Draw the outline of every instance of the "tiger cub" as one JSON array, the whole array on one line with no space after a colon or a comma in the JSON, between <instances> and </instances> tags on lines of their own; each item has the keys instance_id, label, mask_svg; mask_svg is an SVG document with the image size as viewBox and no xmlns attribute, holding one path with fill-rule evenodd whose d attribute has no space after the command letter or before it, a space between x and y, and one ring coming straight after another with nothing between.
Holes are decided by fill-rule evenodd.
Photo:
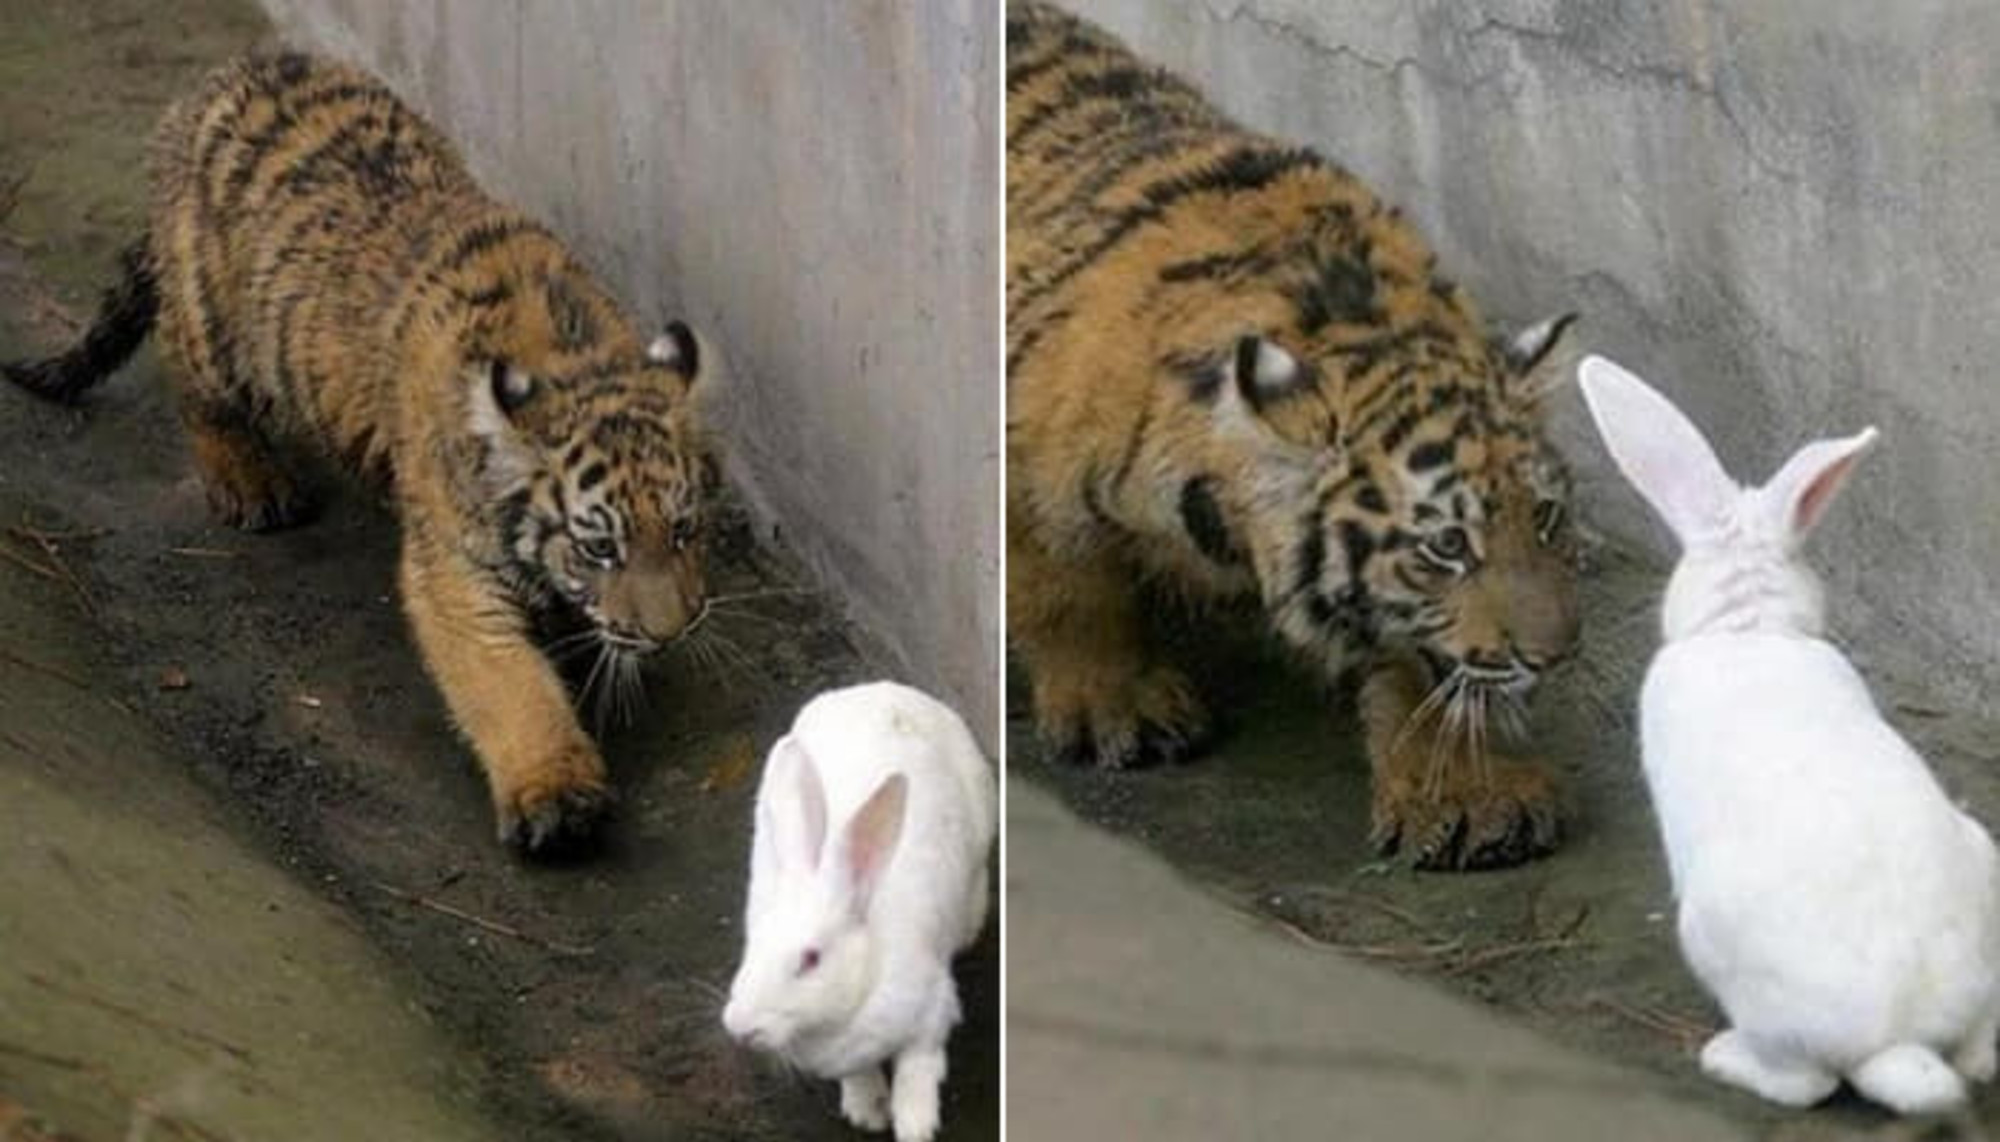
<instances>
[{"instance_id":1,"label":"tiger cub","mask_svg":"<svg viewBox=\"0 0 2000 1142\"><path fill-rule=\"evenodd\" d=\"M1011 3L1007 23L1007 575L1010 636L1031 677L1038 730L1059 754L1113 768L1182 758L1202 742L1210 719L1186 677L1155 656L1142 629L1141 581L1200 598L1257 598L1280 636L1330 673L1361 668L1360 709L1373 773L1372 842L1428 868L1511 865L1552 849L1560 833L1557 787L1546 767L1490 750L1486 715L1516 712L1532 683L1571 649L1579 631L1566 469L1544 438L1541 406L1550 356L1571 318L1548 320L1507 341L1492 340L1468 296L1436 272L1434 256L1409 224L1346 171L1310 151L1249 132L1223 117L1190 85L1138 59L1105 32L1042 3Z\"/></svg>"},{"instance_id":2,"label":"tiger cub","mask_svg":"<svg viewBox=\"0 0 2000 1142\"><path fill-rule=\"evenodd\" d=\"M554 610L584 618L608 655L643 655L684 635L704 617L704 493L710 469L692 401L703 363L698 339L680 322L650 341L640 336L614 300L544 227L480 191L449 142L380 83L354 68L296 53L254 55L221 68L164 116L151 141L149 222L90 331L63 355L4 369L9 378L45 397L72 400L114 371L154 332L211 507L223 521L252 531L286 526L309 514L309 494L273 442L300 439L389 488L402 529L401 596L425 663L485 769L502 839L534 853L587 837L610 799L604 764L550 661L530 638L534 622Z\"/></svg>"}]
</instances>

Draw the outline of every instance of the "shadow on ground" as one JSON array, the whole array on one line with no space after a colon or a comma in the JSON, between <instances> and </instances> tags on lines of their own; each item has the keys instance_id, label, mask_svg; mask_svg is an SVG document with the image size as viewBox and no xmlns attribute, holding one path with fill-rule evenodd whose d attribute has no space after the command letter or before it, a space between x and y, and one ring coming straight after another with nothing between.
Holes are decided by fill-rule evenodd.
<instances>
[{"instance_id":1,"label":"shadow on ground","mask_svg":"<svg viewBox=\"0 0 2000 1142\"><path fill-rule=\"evenodd\" d=\"M763 1067L724 1040L717 1013L736 951L756 761L811 692L872 675L828 606L791 590L803 578L736 519L720 545L712 590L755 595L723 629L738 647L720 667L668 659L652 671L648 710L605 740L623 808L600 855L566 867L526 866L496 845L483 783L417 661L392 595L394 523L367 493L332 483L328 512L310 527L269 537L247 537L211 525L149 350L75 411L48 406L10 389L0 400L0 594L74 612L100 637L85 677L64 669L78 710L118 709L156 729L170 753L188 758L221 826L336 908L386 963L414 1012L458 1046L505 1138L844 1138L833 1088ZM47 348L71 337L140 221L139 153L155 115L209 65L267 34L253 6L241 0L99 0L57 5L0 2L0 358ZM991 932L960 965L968 1018L954 1039L944 1136L963 1140L998 1137L997 937ZM70 661L73 648L18 645L22 631L0 630L0 649L31 665ZM32 1057L0 1057L0 1087L16 1090L37 1078ZM48 765L119 767L122 759L42 746ZM145 800L143 773L128 773L124 797Z\"/></svg>"},{"instance_id":2,"label":"shadow on ground","mask_svg":"<svg viewBox=\"0 0 2000 1142\"><path fill-rule=\"evenodd\" d=\"M1667 877L1637 761L1634 717L1638 684L1656 641L1655 604L1663 573L1627 555L1605 550L1586 575L1586 641L1580 657L1544 685L1537 699L1535 736L1566 779L1570 811L1565 845L1553 857L1515 870L1460 875L1415 873L1368 851L1368 782L1349 693L1330 691L1273 649L1254 615L1196 617L1174 626L1175 657L1195 677L1223 722L1217 745L1192 765L1110 774L1053 765L1034 739L1019 668L1010 682L1009 776L1048 787L1084 819L1144 843L1280 939L1383 966L1481 1002L1575 1050L1658 1073L1664 1090L1706 1104L1777 1138L1916 1137L1847 1093L1808 1115L1786 1115L1698 1078L1693 1053L1716 1025L1717 1013L1676 958ZM2000 731L1970 715L1935 707L1918 690L1875 677L1879 700L1933 762L1949 789L1986 821L2000 821ZM1981 1121L2000 1123L2000 1095L1987 1091L1977 1106Z\"/></svg>"}]
</instances>

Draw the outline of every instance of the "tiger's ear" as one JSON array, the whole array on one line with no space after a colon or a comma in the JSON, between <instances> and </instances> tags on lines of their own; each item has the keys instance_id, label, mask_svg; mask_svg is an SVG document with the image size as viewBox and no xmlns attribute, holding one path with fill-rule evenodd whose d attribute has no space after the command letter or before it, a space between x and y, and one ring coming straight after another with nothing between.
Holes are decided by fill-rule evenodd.
<instances>
[{"instance_id":1,"label":"tiger's ear","mask_svg":"<svg viewBox=\"0 0 2000 1142\"><path fill-rule=\"evenodd\" d=\"M470 431L489 446L489 467L486 474L499 490L513 485L534 468L531 426L522 423L524 415L530 412L543 387L532 375L502 359L469 362L459 374L466 391L466 407Z\"/></svg>"},{"instance_id":2,"label":"tiger's ear","mask_svg":"<svg viewBox=\"0 0 2000 1142\"><path fill-rule=\"evenodd\" d=\"M1530 404L1535 404L1571 379L1574 370L1560 367L1558 350L1564 346L1568 331L1581 315L1574 312L1568 312L1533 323L1500 343L1501 353L1511 373L1508 382L1509 391Z\"/></svg>"},{"instance_id":3,"label":"tiger's ear","mask_svg":"<svg viewBox=\"0 0 2000 1142\"><path fill-rule=\"evenodd\" d=\"M677 319L668 323L664 331L650 342L646 349L646 357L650 363L671 369L681 374L692 388L696 380L706 375L703 370L705 355L702 340L686 322Z\"/></svg>"},{"instance_id":4,"label":"tiger's ear","mask_svg":"<svg viewBox=\"0 0 2000 1142\"><path fill-rule=\"evenodd\" d=\"M1227 431L1246 432L1272 454L1308 463L1334 440L1335 425L1321 423L1325 415L1318 402L1296 399L1312 394L1316 387L1311 369L1288 350L1267 337L1252 334L1241 337L1234 344L1215 389L1216 413L1219 425Z\"/></svg>"},{"instance_id":5,"label":"tiger's ear","mask_svg":"<svg viewBox=\"0 0 2000 1142\"><path fill-rule=\"evenodd\" d=\"M503 435L514 427L520 411L538 396L541 387L532 375L503 359L471 362L462 370L461 378L467 389L473 431L484 437Z\"/></svg>"},{"instance_id":6,"label":"tiger's ear","mask_svg":"<svg viewBox=\"0 0 2000 1142\"><path fill-rule=\"evenodd\" d=\"M1254 334L1241 337L1233 349L1228 379L1238 396L1250 409L1261 412L1270 404L1298 391L1306 380L1306 370L1290 352L1267 338Z\"/></svg>"}]
</instances>

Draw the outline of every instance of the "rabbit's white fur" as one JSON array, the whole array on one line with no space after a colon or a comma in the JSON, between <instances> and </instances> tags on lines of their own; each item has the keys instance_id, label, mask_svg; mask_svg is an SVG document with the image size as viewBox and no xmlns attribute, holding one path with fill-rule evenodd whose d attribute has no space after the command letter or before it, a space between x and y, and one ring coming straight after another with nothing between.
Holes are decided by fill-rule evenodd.
<instances>
[{"instance_id":1,"label":"rabbit's white fur","mask_svg":"<svg viewBox=\"0 0 2000 1142\"><path fill-rule=\"evenodd\" d=\"M949 707L910 687L884 682L827 692L812 699L768 756L759 791L742 959L723 1018L732 1035L814 1075L842 1081L842 1113L857 1126L876 1131L893 1124L897 1142L921 1142L936 1133L946 1038L961 1014L950 961L982 931L988 906L989 861L997 829L997 778L962 720Z\"/></svg>"},{"instance_id":2,"label":"rabbit's white fur","mask_svg":"<svg viewBox=\"0 0 2000 1142\"><path fill-rule=\"evenodd\" d=\"M1670 402L1614 363L1593 356L1580 365L1581 387L1606 446L1626 477L1668 523L1683 547L1661 609L1664 643L1648 671L1640 700L1643 762L1679 903L1679 937L1686 962L1723 1008L1730 1026L1704 1046L1700 1064L1708 1075L1786 1105L1812 1105L1846 1079L1863 1095L1901 1113L1936 1113L1964 1102L1965 1081L1992 1078L2000 1016L2000 864L1985 829L1952 805L1918 753L1878 714L1864 681L1825 637L1822 591L1798 549L1876 432L1806 445L1764 487L1743 489L1729 479L1701 433Z\"/></svg>"}]
</instances>

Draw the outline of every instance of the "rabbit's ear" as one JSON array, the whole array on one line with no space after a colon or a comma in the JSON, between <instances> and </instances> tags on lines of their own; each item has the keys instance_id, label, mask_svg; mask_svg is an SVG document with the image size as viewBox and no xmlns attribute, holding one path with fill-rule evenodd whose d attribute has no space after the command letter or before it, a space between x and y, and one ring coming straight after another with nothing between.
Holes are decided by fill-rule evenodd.
<instances>
[{"instance_id":1,"label":"rabbit's ear","mask_svg":"<svg viewBox=\"0 0 2000 1142\"><path fill-rule=\"evenodd\" d=\"M1593 419L1608 450L1624 477L1655 509L1685 547L1723 523L1731 501L1742 491L1729 477L1700 430L1666 398L1631 373L1603 357L1590 356L1579 366L1579 381Z\"/></svg>"},{"instance_id":2,"label":"rabbit's ear","mask_svg":"<svg viewBox=\"0 0 2000 1142\"><path fill-rule=\"evenodd\" d=\"M827 812L824 790L815 762L802 745L788 735L772 747L768 765L781 768L773 788L776 795L768 800L767 807L774 817L769 822L786 866L807 870L817 869L825 840Z\"/></svg>"},{"instance_id":3,"label":"rabbit's ear","mask_svg":"<svg viewBox=\"0 0 2000 1142\"><path fill-rule=\"evenodd\" d=\"M1849 438L1815 441L1798 450L1763 487L1759 493L1778 535L1789 545L1797 546L1811 532L1846 482L1857 461L1876 443L1880 433L1872 426Z\"/></svg>"},{"instance_id":4,"label":"rabbit's ear","mask_svg":"<svg viewBox=\"0 0 2000 1142\"><path fill-rule=\"evenodd\" d=\"M872 895L897 846L905 817L907 797L907 778L898 772L884 780L848 821L840 842L837 868L844 899L853 917L858 920L865 918Z\"/></svg>"}]
</instances>

